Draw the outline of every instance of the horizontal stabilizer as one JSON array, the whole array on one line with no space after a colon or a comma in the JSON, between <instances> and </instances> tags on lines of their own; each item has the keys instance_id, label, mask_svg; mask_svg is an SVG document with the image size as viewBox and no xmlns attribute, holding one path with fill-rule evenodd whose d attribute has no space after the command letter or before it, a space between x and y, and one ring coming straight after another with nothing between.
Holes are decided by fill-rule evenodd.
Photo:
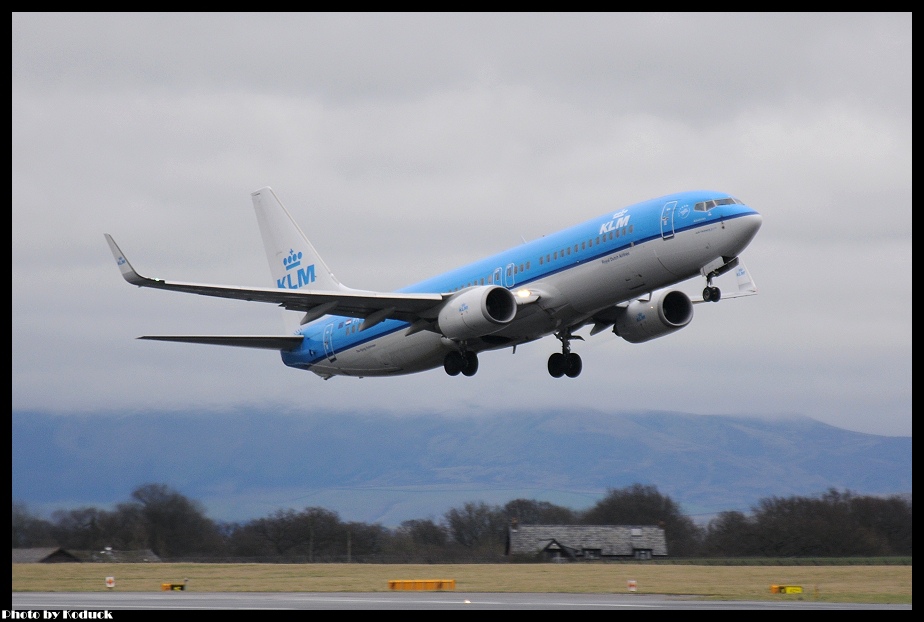
<instances>
[{"instance_id":1,"label":"horizontal stabilizer","mask_svg":"<svg viewBox=\"0 0 924 622\"><path fill-rule=\"evenodd\" d=\"M257 335L251 336L218 336L143 336L138 339L148 340L230 346L285 351L291 351L297 349L304 339L302 335L294 336L261 336Z\"/></svg>"}]
</instances>

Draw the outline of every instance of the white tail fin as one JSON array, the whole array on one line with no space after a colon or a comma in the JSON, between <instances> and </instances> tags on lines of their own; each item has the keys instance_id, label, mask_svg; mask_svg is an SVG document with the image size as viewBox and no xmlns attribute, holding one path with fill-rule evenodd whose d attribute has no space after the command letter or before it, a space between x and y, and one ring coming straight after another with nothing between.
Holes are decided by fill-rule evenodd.
<instances>
[{"instance_id":1,"label":"white tail fin","mask_svg":"<svg viewBox=\"0 0 924 622\"><path fill-rule=\"evenodd\" d=\"M321 291L341 291L346 289L333 274L300 228L269 187L265 187L251 194L272 277L276 287L290 290L305 289ZM286 330L298 328L299 318L292 313L283 312Z\"/></svg>"}]
</instances>

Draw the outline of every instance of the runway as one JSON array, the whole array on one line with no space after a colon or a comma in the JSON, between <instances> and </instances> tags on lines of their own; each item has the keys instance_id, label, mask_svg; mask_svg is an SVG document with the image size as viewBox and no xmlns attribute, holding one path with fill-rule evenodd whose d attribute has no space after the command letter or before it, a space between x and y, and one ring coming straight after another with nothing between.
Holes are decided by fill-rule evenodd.
<instances>
[{"instance_id":1,"label":"runway","mask_svg":"<svg viewBox=\"0 0 924 622\"><path fill-rule=\"evenodd\" d=\"M199 593L198 592L91 592L69 593L12 592L13 615L5 612L4 619L52 619L45 613L30 614L26 612L61 611L54 619L100 619L91 615L80 616L80 612L108 612L112 619L119 619L120 612L143 610L375 610L612 610L639 609L698 610L912 610L911 605L894 605L815 602L810 600L718 601L644 594L483 593L439 592L311 593L255 592L251 593L231 592Z\"/></svg>"}]
</instances>

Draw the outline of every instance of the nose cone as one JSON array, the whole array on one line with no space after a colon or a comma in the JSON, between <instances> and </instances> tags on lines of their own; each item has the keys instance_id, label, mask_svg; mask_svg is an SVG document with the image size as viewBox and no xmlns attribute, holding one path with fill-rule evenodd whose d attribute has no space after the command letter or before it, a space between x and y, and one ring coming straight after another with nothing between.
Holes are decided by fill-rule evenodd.
<instances>
[{"instance_id":1,"label":"nose cone","mask_svg":"<svg viewBox=\"0 0 924 622\"><path fill-rule=\"evenodd\" d=\"M759 230L762 224L762 216L758 213L748 208L748 212L735 218L730 225L732 235L730 253L736 255L741 253L751 242Z\"/></svg>"},{"instance_id":2,"label":"nose cone","mask_svg":"<svg viewBox=\"0 0 924 622\"><path fill-rule=\"evenodd\" d=\"M743 222L743 227L745 235L747 235L749 242L758 233L763 221L762 216L756 212L752 212L741 219Z\"/></svg>"}]
</instances>

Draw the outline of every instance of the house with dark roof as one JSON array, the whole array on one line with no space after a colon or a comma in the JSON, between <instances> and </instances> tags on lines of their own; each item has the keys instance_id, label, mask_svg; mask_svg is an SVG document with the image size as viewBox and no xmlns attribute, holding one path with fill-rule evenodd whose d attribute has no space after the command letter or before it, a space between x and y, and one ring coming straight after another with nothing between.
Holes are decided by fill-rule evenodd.
<instances>
[{"instance_id":1,"label":"house with dark roof","mask_svg":"<svg viewBox=\"0 0 924 622\"><path fill-rule=\"evenodd\" d=\"M92 562L127 563L161 562L160 558L152 550L113 550L108 547L103 551L65 550L59 547L50 547L48 548L28 548L12 549L12 563L71 563Z\"/></svg>"},{"instance_id":2,"label":"house with dark roof","mask_svg":"<svg viewBox=\"0 0 924 622\"><path fill-rule=\"evenodd\" d=\"M78 557L67 551L59 547L48 547L46 548L26 548L12 549L12 563L78 563L81 561Z\"/></svg>"},{"instance_id":3,"label":"house with dark roof","mask_svg":"<svg viewBox=\"0 0 924 622\"><path fill-rule=\"evenodd\" d=\"M71 552L82 561L87 562L128 563L135 563L158 562L163 561L154 552L148 549L138 550L114 550L110 547L107 547L103 550L99 551L93 550L88 551L76 550Z\"/></svg>"},{"instance_id":4,"label":"house with dark roof","mask_svg":"<svg viewBox=\"0 0 924 622\"><path fill-rule=\"evenodd\" d=\"M656 526L588 525L522 525L512 522L508 530L505 554L510 556L537 557L550 561L629 560L648 560L668 556L664 529Z\"/></svg>"}]
</instances>

